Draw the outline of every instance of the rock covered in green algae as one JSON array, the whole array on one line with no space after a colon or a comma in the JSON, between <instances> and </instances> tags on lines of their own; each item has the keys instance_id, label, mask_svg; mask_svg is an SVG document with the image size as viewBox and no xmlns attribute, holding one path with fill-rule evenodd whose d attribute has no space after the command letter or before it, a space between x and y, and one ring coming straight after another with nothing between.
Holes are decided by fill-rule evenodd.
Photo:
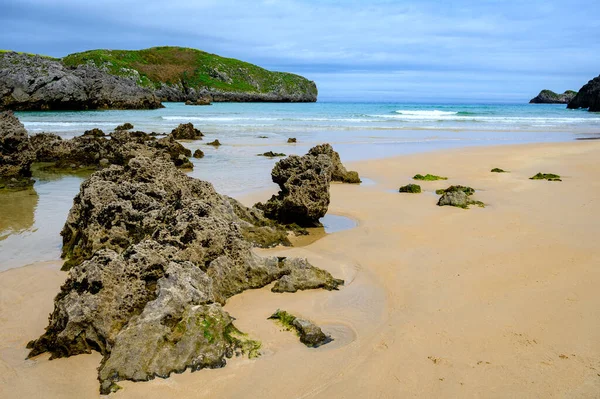
<instances>
[{"instance_id":1,"label":"rock covered in green algae","mask_svg":"<svg viewBox=\"0 0 600 399\"><path fill-rule=\"evenodd\" d=\"M421 188L419 185L415 184L409 184L399 188L399 192L402 193L421 193Z\"/></svg>"},{"instance_id":2,"label":"rock covered in green algae","mask_svg":"<svg viewBox=\"0 0 600 399\"><path fill-rule=\"evenodd\" d=\"M491 172L496 173L506 173L508 172L500 168L493 168L491 171Z\"/></svg>"},{"instance_id":3,"label":"rock covered in green algae","mask_svg":"<svg viewBox=\"0 0 600 399\"><path fill-rule=\"evenodd\" d=\"M195 128L192 123L188 123L184 124L181 124L176 128L172 130L171 134L175 139L180 140L201 140L204 135L199 129Z\"/></svg>"},{"instance_id":4,"label":"rock covered in green algae","mask_svg":"<svg viewBox=\"0 0 600 399\"><path fill-rule=\"evenodd\" d=\"M329 184L332 180L355 183L359 182L358 173L346 170L341 163L338 153L328 144L315 146L304 156L291 155L275 164L271 174L273 182L279 185L280 189L277 195L273 195L267 202L254 205L265 212L265 216L286 224L296 224L303 227L320 226L319 219L326 214L330 200Z\"/></svg>"},{"instance_id":5,"label":"rock covered in green algae","mask_svg":"<svg viewBox=\"0 0 600 399\"><path fill-rule=\"evenodd\" d=\"M440 176L429 174L423 175L419 174L416 174L413 178L414 180L429 181L446 180L449 178Z\"/></svg>"},{"instance_id":6,"label":"rock covered in green algae","mask_svg":"<svg viewBox=\"0 0 600 399\"><path fill-rule=\"evenodd\" d=\"M468 209L469 205L477 205L481 207L485 206L483 202L475 200L469 198L476 192L473 188L466 186L457 185L453 186L448 187L450 188L440 190L436 190L436 193L442 195L439 200L437 204L439 206L450 206L459 207L464 209Z\"/></svg>"},{"instance_id":7,"label":"rock covered in green algae","mask_svg":"<svg viewBox=\"0 0 600 399\"><path fill-rule=\"evenodd\" d=\"M231 317L221 308L228 298L249 288L259 288L276 281L288 291L321 287L331 289L343 283L305 261L256 255L246 233L250 226L255 237L263 231L282 240L287 236L285 231L263 216L261 211L245 207L235 200L215 192L211 184L186 176L165 159L140 157L132 159L125 167L114 165L95 173L83 183L62 232L64 256L68 259L69 276L55 300L55 307L44 335L28 344L31 357L47 351L57 358L98 350L104 357L98 372L102 394L116 390L118 381L126 379L138 381L167 376L171 373L210 367L222 367L232 354L246 351L255 352L260 344L247 339L233 326Z\"/></svg>"},{"instance_id":8,"label":"rock covered in green algae","mask_svg":"<svg viewBox=\"0 0 600 399\"><path fill-rule=\"evenodd\" d=\"M322 332L321 328L312 322L306 319L299 318L285 311L278 310L268 318L278 320L287 330L295 330L298 334L300 338L300 341L308 347L315 348L333 341L333 339Z\"/></svg>"},{"instance_id":9,"label":"rock covered in green algae","mask_svg":"<svg viewBox=\"0 0 600 399\"><path fill-rule=\"evenodd\" d=\"M550 173L542 173L540 172L530 178L532 180L539 180L558 181L562 181L561 177L558 175Z\"/></svg>"},{"instance_id":10,"label":"rock covered in green algae","mask_svg":"<svg viewBox=\"0 0 600 399\"><path fill-rule=\"evenodd\" d=\"M25 189L32 186L34 182L31 178L31 164L34 160L30 145L27 131L17 118L11 111L0 113L0 189L18 190Z\"/></svg>"}]
</instances>

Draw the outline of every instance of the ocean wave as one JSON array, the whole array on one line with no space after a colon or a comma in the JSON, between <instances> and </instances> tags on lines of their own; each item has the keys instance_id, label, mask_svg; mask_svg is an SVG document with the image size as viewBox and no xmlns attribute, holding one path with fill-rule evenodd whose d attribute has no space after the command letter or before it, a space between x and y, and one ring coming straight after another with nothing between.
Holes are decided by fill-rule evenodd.
<instances>
[{"instance_id":1,"label":"ocean wave","mask_svg":"<svg viewBox=\"0 0 600 399\"><path fill-rule=\"evenodd\" d=\"M24 127L34 127L38 126L47 127L62 127L77 126L75 127L84 126L117 126L119 123L95 122L86 121L76 122L45 122L23 121Z\"/></svg>"},{"instance_id":2,"label":"ocean wave","mask_svg":"<svg viewBox=\"0 0 600 399\"><path fill-rule=\"evenodd\" d=\"M455 115L459 112L453 111L449 111L429 110L398 110L394 112L401 115L414 116L434 117L451 115Z\"/></svg>"}]
</instances>

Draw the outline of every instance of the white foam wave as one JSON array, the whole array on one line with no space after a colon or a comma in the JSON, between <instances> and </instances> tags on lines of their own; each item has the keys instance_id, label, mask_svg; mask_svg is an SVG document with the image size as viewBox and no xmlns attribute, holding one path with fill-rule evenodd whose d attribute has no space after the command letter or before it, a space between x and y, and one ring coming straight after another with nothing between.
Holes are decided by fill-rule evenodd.
<instances>
[{"instance_id":1,"label":"white foam wave","mask_svg":"<svg viewBox=\"0 0 600 399\"><path fill-rule=\"evenodd\" d=\"M428 110L397 110L396 113L398 114L412 116L419 116L434 117L450 115L455 115L459 112L451 111Z\"/></svg>"}]
</instances>

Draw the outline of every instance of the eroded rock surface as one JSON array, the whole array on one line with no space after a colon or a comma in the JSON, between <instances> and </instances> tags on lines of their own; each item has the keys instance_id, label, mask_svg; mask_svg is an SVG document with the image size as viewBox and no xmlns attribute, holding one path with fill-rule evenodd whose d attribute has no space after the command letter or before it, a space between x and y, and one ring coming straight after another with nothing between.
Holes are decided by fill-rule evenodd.
<instances>
[{"instance_id":1,"label":"eroded rock surface","mask_svg":"<svg viewBox=\"0 0 600 399\"><path fill-rule=\"evenodd\" d=\"M24 189L33 185L30 167L33 160L33 155L30 147L28 133L15 115L11 111L0 112L0 189Z\"/></svg>"},{"instance_id":2,"label":"eroded rock surface","mask_svg":"<svg viewBox=\"0 0 600 399\"><path fill-rule=\"evenodd\" d=\"M274 314L269 317L269 319L278 320L287 330L295 330L299 336L302 343L309 347L315 348L333 341L333 339L325 334L316 324L306 319L299 318L285 311L277 310Z\"/></svg>"},{"instance_id":3,"label":"eroded rock surface","mask_svg":"<svg viewBox=\"0 0 600 399\"><path fill-rule=\"evenodd\" d=\"M326 214L330 200L329 185L332 180L347 182L360 182L357 172L348 172L341 163L338 153L334 151L329 144L314 146L305 156L292 155L276 163L271 174L273 182L279 185L280 189L279 193L271 197L267 202L256 204L258 208L263 210L266 216L282 223L289 224L295 223L303 227L320 226L319 219Z\"/></svg>"},{"instance_id":4,"label":"eroded rock surface","mask_svg":"<svg viewBox=\"0 0 600 399\"><path fill-rule=\"evenodd\" d=\"M181 124L176 128L172 130L171 134L175 139L180 140L196 140L201 139L204 135L199 129L195 128L192 123L187 123L185 124Z\"/></svg>"},{"instance_id":5,"label":"eroded rock surface","mask_svg":"<svg viewBox=\"0 0 600 399\"><path fill-rule=\"evenodd\" d=\"M581 88L577 94L569 103L567 107L571 109L584 108L588 108L588 111L593 112L600 112L600 75L590 81Z\"/></svg>"},{"instance_id":6,"label":"eroded rock surface","mask_svg":"<svg viewBox=\"0 0 600 399\"><path fill-rule=\"evenodd\" d=\"M58 60L36 55L20 54L12 52L0 53L0 109L25 110L52 110L73 109L77 110L94 109L150 109L162 107L159 99L150 90L140 87L133 80L108 74L93 65L82 65L75 68L66 67Z\"/></svg>"},{"instance_id":7,"label":"eroded rock surface","mask_svg":"<svg viewBox=\"0 0 600 399\"><path fill-rule=\"evenodd\" d=\"M172 372L222 366L235 352L256 351L259 344L246 338L233 326L231 317L221 308L228 298L247 289L262 287L274 281L276 292L315 288L336 289L342 282L304 260L258 256L252 250L252 243L265 239L278 242L286 241L286 232L262 215L259 210L245 207L235 200L215 192L211 184L186 176L165 159L136 157L125 166L114 165L93 174L81 187L62 232L65 263L70 275L55 300L55 307L44 335L29 343L30 357L48 351L56 358L97 350L104 356L99 371L102 394L118 389L117 382L126 379L138 381L167 376Z\"/></svg>"}]
</instances>

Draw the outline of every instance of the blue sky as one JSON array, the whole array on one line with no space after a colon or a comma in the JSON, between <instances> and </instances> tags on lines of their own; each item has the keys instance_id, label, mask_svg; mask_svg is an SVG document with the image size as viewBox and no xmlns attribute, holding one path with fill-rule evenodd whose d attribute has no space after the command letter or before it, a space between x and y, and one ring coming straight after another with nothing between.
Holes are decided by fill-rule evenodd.
<instances>
[{"instance_id":1,"label":"blue sky","mask_svg":"<svg viewBox=\"0 0 600 399\"><path fill-rule=\"evenodd\" d=\"M316 81L320 92L319 100L337 100L449 102L453 101L520 102L528 100L544 88L560 91L579 88L590 79L600 74L600 2L591 0L463 1L315 1L269 0L260 1L212 0L129 1L121 0L92 1L70 0L1 0L0 5L0 48L59 56L94 48L137 49L160 45L174 45L191 47L255 63L269 69L298 73Z\"/></svg>"}]
</instances>

